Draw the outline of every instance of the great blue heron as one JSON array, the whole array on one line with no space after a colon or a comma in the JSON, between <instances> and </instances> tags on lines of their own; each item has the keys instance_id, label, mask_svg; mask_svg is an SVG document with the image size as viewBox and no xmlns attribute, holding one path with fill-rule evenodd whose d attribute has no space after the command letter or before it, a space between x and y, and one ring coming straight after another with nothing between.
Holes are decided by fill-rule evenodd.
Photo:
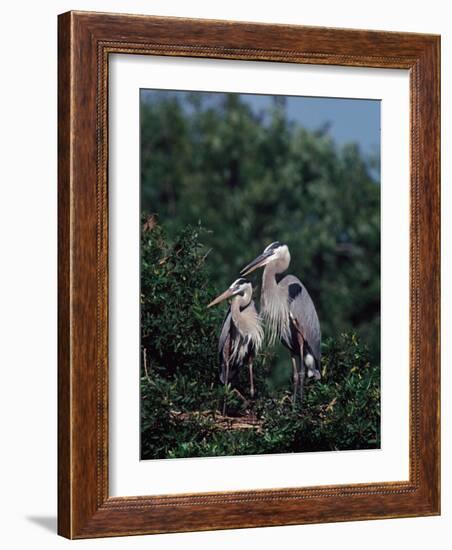
<instances>
[{"instance_id":1,"label":"great blue heron","mask_svg":"<svg viewBox=\"0 0 452 550\"><path fill-rule=\"evenodd\" d=\"M220 380L224 384L234 381L243 365L249 364L250 394L254 398L253 361L255 356L263 342L264 334L260 319L252 298L252 284L244 278L239 278L224 292L210 303L208 308L232 297L231 303L222 326L219 340Z\"/></svg>"},{"instance_id":2,"label":"great blue heron","mask_svg":"<svg viewBox=\"0 0 452 550\"><path fill-rule=\"evenodd\" d=\"M313 377L317 380L321 378L320 369L320 357L321 331L317 313L309 293L299 279L292 275L288 275L277 282L276 275L284 272L288 269L291 257L287 245L275 242L266 247L264 252L256 258L241 271L241 275L247 275L256 269L265 266L262 279L261 300L261 313L269 329L270 335L270 343L274 343L279 338L291 353L294 385L293 403L295 404L298 388L301 401L303 396L306 367L308 372L308 377Z\"/></svg>"}]
</instances>

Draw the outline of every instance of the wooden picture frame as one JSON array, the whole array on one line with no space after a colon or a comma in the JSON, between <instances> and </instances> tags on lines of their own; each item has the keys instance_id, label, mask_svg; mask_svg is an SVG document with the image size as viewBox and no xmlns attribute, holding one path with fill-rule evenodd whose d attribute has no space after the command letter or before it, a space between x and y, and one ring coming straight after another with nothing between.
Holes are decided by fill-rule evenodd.
<instances>
[{"instance_id":1,"label":"wooden picture frame","mask_svg":"<svg viewBox=\"0 0 452 550\"><path fill-rule=\"evenodd\" d=\"M58 532L64 537L77 538L297 524L432 515L440 514L440 221L440 37L431 35L322 28L81 12L69 12L59 16L58 177L59 238L58 253L58 289L59 295L58 344ZM108 487L108 66L110 53L198 57L366 67L408 69L410 74L411 141L410 158L410 429L409 481L281 489L134 497L110 497Z\"/></svg>"}]
</instances>

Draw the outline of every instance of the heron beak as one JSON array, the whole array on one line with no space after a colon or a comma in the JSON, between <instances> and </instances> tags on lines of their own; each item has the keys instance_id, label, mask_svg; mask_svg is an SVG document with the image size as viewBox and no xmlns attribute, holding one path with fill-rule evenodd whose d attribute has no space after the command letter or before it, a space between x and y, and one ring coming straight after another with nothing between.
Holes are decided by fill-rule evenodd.
<instances>
[{"instance_id":1,"label":"heron beak","mask_svg":"<svg viewBox=\"0 0 452 550\"><path fill-rule=\"evenodd\" d=\"M207 308L209 308L219 303L232 296L233 295L233 291L231 289L227 289L226 291L221 294L210 303L208 304Z\"/></svg>"},{"instance_id":2,"label":"heron beak","mask_svg":"<svg viewBox=\"0 0 452 550\"><path fill-rule=\"evenodd\" d=\"M270 261L274 253L272 250L263 253L256 258L250 263L241 270L240 275L245 276L257 269L266 265Z\"/></svg>"}]
</instances>

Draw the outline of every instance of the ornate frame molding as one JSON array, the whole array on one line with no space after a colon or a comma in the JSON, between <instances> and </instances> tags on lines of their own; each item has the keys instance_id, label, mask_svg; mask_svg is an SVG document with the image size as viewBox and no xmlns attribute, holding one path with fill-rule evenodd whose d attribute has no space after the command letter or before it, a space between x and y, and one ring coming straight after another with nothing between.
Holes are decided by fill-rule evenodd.
<instances>
[{"instance_id":1,"label":"ornate frame molding","mask_svg":"<svg viewBox=\"0 0 452 550\"><path fill-rule=\"evenodd\" d=\"M59 430L59 534L73 538L337 521L439 514L440 489L439 438L439 244L440 173L439 156L439 36L290 26L79 12L70 12L59 16ZM108 60L111 53L179 56L409 69L410 73L411 138L410 303L410 481L368 484L140 497L108 497Z\"/></svg>"}]
</instances>

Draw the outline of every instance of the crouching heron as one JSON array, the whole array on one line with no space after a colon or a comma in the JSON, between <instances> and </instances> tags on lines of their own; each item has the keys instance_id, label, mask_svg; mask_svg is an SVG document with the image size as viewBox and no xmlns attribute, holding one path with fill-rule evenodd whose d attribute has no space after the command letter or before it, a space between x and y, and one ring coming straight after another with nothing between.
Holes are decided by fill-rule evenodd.
<instances>
[{"instance_id":1,"label":"crouching heron","mask_svg":"<svg viewBox=\"0 0 452 550\"><path fill-rule=\"evenodd\" d=\"M270 335L270 343L274 343L278 338L291 352L294 388L293 393L293 403L295 404L298 388L302 401L306 369L309 377L320 379L321 339L321 332L317 312L308 291L298 278L289 274L277 282L276 275L281 274L288 269L291 257L287 245L276 242L271 244L256 258L241 271L241 275L247 275L258 268L265 267L262 278L261 301L261 313L268 327Z\"/></svg>"},{"instance_id":2,"label":"crouching heron","mask_svg":"<svg viewBox=\"0 0 452 550\"><path fill-rule=\"evenodd\" d=\"M253 365L253 359L263 343L264 335L259 316L252 299L252 284L244 278L239 278L224 292L211 302L207 307L213 306L227 299L232 298L230 306L222 326L219 341L220 380L224 384L232 383L237 377L240 368L247 364L249 369L250 395L254 398Z\"/></svg>"}]
</instances>

